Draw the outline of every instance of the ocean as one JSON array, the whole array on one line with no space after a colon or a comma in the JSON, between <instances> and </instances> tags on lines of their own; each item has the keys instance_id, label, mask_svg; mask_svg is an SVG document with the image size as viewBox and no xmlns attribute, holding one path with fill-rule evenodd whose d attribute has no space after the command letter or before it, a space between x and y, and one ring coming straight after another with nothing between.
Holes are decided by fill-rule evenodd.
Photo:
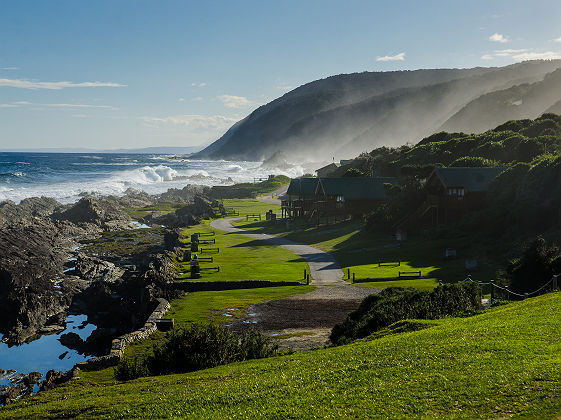
<instances>
[{"instance_id":1,"label":"ocean","mask_svg":"<svg viewBox=\"0 0 561 420\"><path fill-rule=\"evenodd\" d=\"M104 195L123 195L127 189L132 188L155 194L164 192L171 188L182 188L188 184L209 185L229 185L240 182L250 182L257 178L265 177L271 173L293 176L302 175L296 167L293 174L278 170L266 170L261 168L261 162L192 160L171 155L74 153L24 153L0 152L0 201L11 200L17 203L26 198L38 196L52 197L65 204L75 202L83 195L89 193L96 193Z\"/></svg>"}]
</instances>

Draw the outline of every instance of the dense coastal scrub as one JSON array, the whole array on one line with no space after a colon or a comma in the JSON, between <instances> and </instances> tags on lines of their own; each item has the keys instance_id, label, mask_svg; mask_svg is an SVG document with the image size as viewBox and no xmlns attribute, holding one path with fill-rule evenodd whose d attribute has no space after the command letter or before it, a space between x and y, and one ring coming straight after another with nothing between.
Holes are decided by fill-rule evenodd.
<instances>
[{"instance_id":1,"label":"dense coastal scrub","mask_svg":"<svg viewBox=\"0 0 561 420\"><path fill-rule=\"evenodd\" d=\"M153 353L146 357L133 359L123 358L115 369L115 376L117 380L129 380L144 376L152 376L165 374L190 372L239 361L269 357L275 355L278 347L273 342L271 338L254 329L246 330L237 335L219 324L210 323L206 324L194 324L184 327L174 328L159 344L154 346Z\"/></svg>"},{"instance_id":2,"label":"dense coastal scrub","mask_svg":"<svg viewBox=\"0 0 561 420\"><path fill-rule=\"evenodd\" d=\"M474 282L462 282L454 284L440 285L430 292L417 290L412 288L388 288L377 294L368 296L355 311L351 312L343 323L338 324L333 328L330 338L333 344L338 345L349 343L357 339L366 337L371 334L399 321L409 319L436 319L448 316L460 316L474 313L482 309L480 286Z\"/></svg>"}]
</instances>

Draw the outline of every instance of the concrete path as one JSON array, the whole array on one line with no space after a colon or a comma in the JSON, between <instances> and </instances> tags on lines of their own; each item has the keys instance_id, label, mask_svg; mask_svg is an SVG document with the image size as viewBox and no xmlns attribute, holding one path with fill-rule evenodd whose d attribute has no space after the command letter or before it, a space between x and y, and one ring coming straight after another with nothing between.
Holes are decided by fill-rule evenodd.
<instances>
[{"instance_id":1,"label":"concrete path","mask_svg":"<svg viewBox=\"0 0 561 420\"><path fill-rule=\"evenodd\" d=\"M303 257L309 265L312 279L311 284L318 285L347 285L348 283L343 280L343 272L335 259L328 253L314 247L294 242L272 235L251 232L231 226L233 221L241 220L244 218L231 218L227 219L218 219L211 222L211 227L232 233L244 235L254 240L265 240L289 250Z\"/></svg>"},{"instance_id":2,"label":"concrete path","mask_svg":"<svg viewBox=\"0 0 561 420\"><path fill-rule=\"evenodd\" d=\"M283 194L287 191L288 187L288 185L284 186L279 188L268 195L257 197L257 200L259 200L270 204L274 204L281 205L281 200L274 198Z\"/></svg>"}]
</instances>

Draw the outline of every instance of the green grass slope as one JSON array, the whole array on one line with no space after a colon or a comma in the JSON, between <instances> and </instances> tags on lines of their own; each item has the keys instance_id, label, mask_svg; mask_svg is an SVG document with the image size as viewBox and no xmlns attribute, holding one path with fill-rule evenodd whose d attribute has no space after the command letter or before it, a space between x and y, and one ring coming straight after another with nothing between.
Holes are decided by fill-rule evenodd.
<instances>
[{"instance_id":1,"label":"green grass slope","mask_svg":"<svg viewBox=\"0 0 561 420\"><path fill-rule=\"evenodd\" d=\"M0 409L0 417L56 416L123 417L268 418L353 417L431 417L496 418L516 415L535 418L555 418L561 414L561 293L555 293L496 308L474 317L424 321L430 328L396 334L380 335L378 339L365 339L346 346L267 359L249 361L192 373L139 379L126 383L117 383L110 379L110 371L82 374L83 378L68 385Z\"/></svg>"}]
</instances>

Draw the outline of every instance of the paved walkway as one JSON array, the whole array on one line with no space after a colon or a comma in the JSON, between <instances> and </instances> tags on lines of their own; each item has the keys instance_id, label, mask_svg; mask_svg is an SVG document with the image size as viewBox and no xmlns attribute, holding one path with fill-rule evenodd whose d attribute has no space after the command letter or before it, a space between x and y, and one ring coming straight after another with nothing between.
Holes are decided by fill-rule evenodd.
<instances>
[{"instance_id":1,"label":"paved walkway","mask_svg":"<svg viewBox=\"0 0 561 420\"><path fill-rule=\"evenodd\" d=\"M281 200L274 198L283 194L287 191L288 187L288 185L284 185L286 186L281 187L270 194L268 195L257 197L257 201L258 200L271 204L274 204L281 205Z\"/></svg>"},{"instance_id":2,"label":"paved walkway","mask_svg":"<svg viewBox=\"0 0 561 420\"><path fill-rule=\"evenodd\" d=\"M328 253L311 246L290 241L286 239L271 235L251 232L232 226L233 221L241 220L244 218L229 218L227 219L218 219L211 222L211 227L232 233L244 235L254 240L265 240L289 250L303 257L309 265L312 279L311 284L318 285L347 285L348 283L343 280L343 272L335 259Z\"/></svg>"}]
</instances>

